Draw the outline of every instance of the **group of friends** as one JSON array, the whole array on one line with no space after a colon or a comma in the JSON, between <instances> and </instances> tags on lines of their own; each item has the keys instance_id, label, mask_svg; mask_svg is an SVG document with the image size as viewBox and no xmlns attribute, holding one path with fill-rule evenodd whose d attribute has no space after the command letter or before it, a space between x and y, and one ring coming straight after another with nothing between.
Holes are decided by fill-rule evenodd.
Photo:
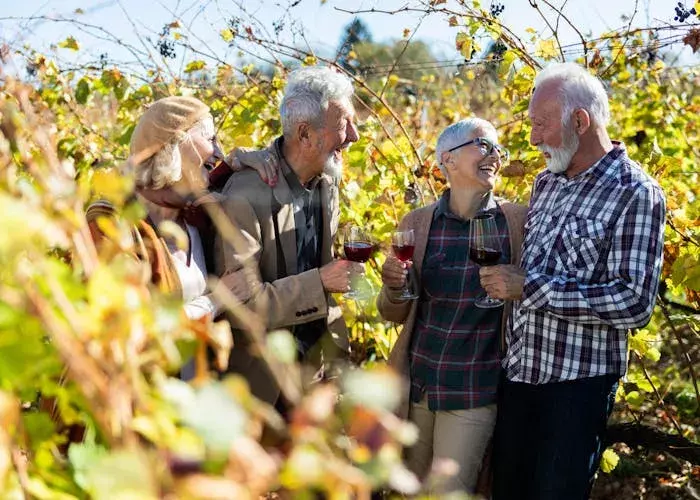
<instances>
[{"instance_id":1,"label":"group of friends","mask_svg":"<svg viewBox=\"0 0 700 500\"><path fill-rule=\"evenodd\" d=\"M485 492L496 500L571 500L588 498L601 455L606 424L614 402L618 381L627 368L628 330L648 323L657 293L662 261L665 203L661 188L628 155L624 144L611 140L606 129L611 114L604 85L584 68L570 62L548 66L537 75L528 110L532 145L543 153L547 168L535 178L529 207L510 202L492 194L499 172L509 155L492 123L474 116L448 126L438 138L434 154L449 186L435 203L410 212L401 220L398 230L415 232L415 247L412 264L388 254L382 269L382 288L376 302L383 318L404 325L388 362L405 380L400 415L417 425L419 442L406 450L406 465L424 480L440 460L452 459L459 471L435 489L442 491ZM362 264L332 255L339 219L339 182L342 176L343 150L359 139L353 104L353 84L346 76L327 67L305 67L290 73L280 107L282 134L263 150L221 153L209 108L196 98L177 96L157 100L144 112L132 135L128 165L136 183L135 195L149 213L135 228L139 257L150 264L152 282L164 291L181 295L189 318L222 315L224 307L207 287L207 275L215 275L236 298L261 317L268 329L286 328L294 335L299 362L311 368L309 380L317 381L342 368L349 356L348 332L341 311L331 294L349 291L353 275L362 271ZM243 374L255 396L275 406L284 416L290 409L266 364L254 353L235 316L229 315L234 337L227 372ZM490 218L501 256L495 265L480 266L469 258L470 230L476 218ZM98 200L87 209L88 222L98 246L106 243L97 220L117 215L111 204ZM237 233L233 242L216 231L205 209L209 202L221 208ZM162 221L176 222L189 238L186 250L158 234ZM505 303L498 307L477 307L483 292ZM407 286L417 298L404 298Z\"/></svg>"}]
</instances>

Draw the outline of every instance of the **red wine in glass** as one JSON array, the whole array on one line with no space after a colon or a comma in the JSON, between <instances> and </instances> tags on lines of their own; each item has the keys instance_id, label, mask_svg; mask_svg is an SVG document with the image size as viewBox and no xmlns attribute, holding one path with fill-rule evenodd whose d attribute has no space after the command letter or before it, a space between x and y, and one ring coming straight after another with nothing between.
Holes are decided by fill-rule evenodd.
<instances>
[{"instance_id":1,"label":"red wine in glass","mask_svg":"<svg viewBox=\"0 0 700 500\"><path fill-rule=\"evenodd\" d=\"M471 247L469 251L469 255L472 261L473 261L481 266L489 266L496 265L500 259L502 254L501 250L497 250L490 248L479 248Z\"/></svg>"},{"instance_id":2,"label":"red wine in glass","mask_svg":"<svg viewBox=\"0 0 700 500\"><path fill-rule=\"evenodd\" d=\"M345 256L347 260L360 263L365 263L371 256L374 250L374 246L361 226L353 225L346 228L343 243ZM350 290L343 295L345 298L360 299L365 297L361 294L351 285ZM354 279L359 279L359 277L354 277Z\"/></svg>"},{"instance_id":3,"label":"red wine in glass","mask_svg":"<svg viewBox=\"0 0 700 500\"><path fill-rule=\"evenodd\" d=\"M471 260L482 266L491 266L497 264L501 257L501 244L497 226L494 216L490 214L480 214L470 220L469 251L469 256ZM474 305L480 308L493 308L502 306L505 303L499 299L494 299L486 295L475 300Z\"/></svg>"},{"instance_id":4,"label":"red wine in glass","mask_svg":"<svg viewBox=\"0 0 700 500\"><path fill-rule=\"evenodd\" d=\"M415 235L413 229L403 230L404 231L399 230L393 233L392 238L392 248L395 255L398 260L405 264L404 269L408 269L414 254L415 246ZM411 274L406 272L407 281L401 293L398 298L411 300L419 298L417 294L411 292L408 288L408 278Z\"/></svg>"},{"instance_id":5,"label":"red wine in glass","mask_svg":"<svg viewBox=\"0 0 700 500\"><path fill-rule=\"evenodd\" d=\"M406 262L411 260L414 253L415 245L411 244L402 244L404 245L393 244L392 246L394 253L398 260L402 262Z\"/></svg>"},{"instance_id":6,"label":"red wine in glass","mask_svg":"<svg viewBox=\"0 0 700 500\"><path fill-rule=\"evenodd\" d=\"M369 260L373 250L373 246L371 243L363 241L352 241L344 243L344 250L346 258L351 261L363 263Z\"/></svg>"}]
</instances>

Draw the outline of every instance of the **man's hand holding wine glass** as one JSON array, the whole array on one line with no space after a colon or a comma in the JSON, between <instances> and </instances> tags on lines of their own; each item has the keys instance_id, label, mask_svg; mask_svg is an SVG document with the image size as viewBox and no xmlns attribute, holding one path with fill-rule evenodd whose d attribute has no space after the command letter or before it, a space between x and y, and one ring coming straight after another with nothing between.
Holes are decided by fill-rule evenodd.
<instances>
[{"instance_id":1,"label":"man's hand holding wine glass","mask_svg":"<svg viewBox=\"0 0 700 500\"><path fill-rule=\"evenodd\" d=\"M497 265L495 266L485 266L480 268L480 277L481 283L488 295L493 298L507 300L520 300L522 297L526 275L525 270L513 265Z\"/></svg>"},{"instance_id":2,"label":"man's hand holding wine glass","mask_svg":"<svg viewBox=\"0 0 700 500\"><path fill-rule=\"evenodd\" d=\"M358 274L363 272L363 264L347 260L335 260L325 265L319 269L322 285L327 292L334 293L339 293L346 292L350 289L351 283L351 278L353 274Z\"/></svg>"}]
</instances>

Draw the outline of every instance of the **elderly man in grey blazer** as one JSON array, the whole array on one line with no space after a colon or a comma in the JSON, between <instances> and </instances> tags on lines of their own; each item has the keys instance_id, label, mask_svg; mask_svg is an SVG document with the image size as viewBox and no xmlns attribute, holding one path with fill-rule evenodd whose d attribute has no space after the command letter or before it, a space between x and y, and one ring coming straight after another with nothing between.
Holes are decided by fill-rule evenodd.
<instances>
[{"instance_id":1,"label":"elderly man in grey blazer","mask_svg":"<svg viewBox=\"0 0 700 500\"><path fill-rule=\"evenodd\" d=\"M354 121L353 86L347 77L325 67L307 67L290 73L280 109L283 132L266 150L278 165L278 179L273 187L265 183L254 170L246 169L233 175L223 189L225 212L242 234L245 248L233 248L219 238L216 244L217 274L246 272L243 267L246 260L253 260L259 275L250 284L250 298L245 304L266 320L268 329L285 328L291 331L296 341L299 360L321 367L322 360L347 352L349 346L346 327L340 310L330 294L349 290L351 272L361 271L360 265L346 260L333 259L332 250L339 219L339 200L337 184L342 172L342 151L359 138ZM244 375L256 396L284 410L284 401L279 401L280 390L263 361L252 352L245 336L234 330L234 348L230 355L229 371Z\"/></svg>"}]
</instances>

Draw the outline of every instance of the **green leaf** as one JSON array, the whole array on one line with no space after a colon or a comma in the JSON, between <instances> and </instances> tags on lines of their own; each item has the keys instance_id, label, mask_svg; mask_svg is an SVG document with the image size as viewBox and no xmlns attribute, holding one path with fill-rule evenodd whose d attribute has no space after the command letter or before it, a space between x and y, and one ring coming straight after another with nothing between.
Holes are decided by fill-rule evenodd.
<instances>
[{"instance_id":1,"label":"green leaf","mask_svg":"<svg viewBox=\"0 0 700 500\"><path fill-rule=\"evenodd\" d=\"M643 403L645 399L644 395L637 391L629 391L625 396L625 400L635 409L640 408Z\"/></svg>"},{"instance_id":2,"label":"green leaf","mask_svg":"<svg viewBox=\"0 0 700 500\"><path fill-rule=\"evenodd\" d=\"M193 73L193 72L201 70L206 67L206 63L204 61L200 60L195 60L187 64L184 70L185 73Z\"/></svg>"},{"instance_id":3,"label":"green leaf","mask_svg":"<svg viewBox=\"0 0 700 500\"><path fill-rule=\"evenodd\" d=\"M129 499L134 500L151 500L159 497L155 478L152 472L153 468L144 455L137 452L124 450L114 452L99 457L87 455L81 458L97 458L84 471L85 488L95 500Z\"/></svg>"},{"instance_id":4,"label":"green leaf","mask_svg":"<svg viewBox=\"0 0 700 500\"><path fill-rule=\"evenodd\" d=\"M85 78L81 78L77 84L75 93L76 101L80 104L85 104L88 98L91 91L89 81Z\"/></svg>"},{"instance_id":5,"label":"green leaf","mask_svg":"<svg viewBox=\"0 0 700 500\"><path fill-rule=\"evenodd\" d=\"M615 469L620 460L618 456L610 447L603 452L600 463L601 468L603 472L608 473Z\"/></svg>"},{"instance_id":6,"label":"green leaf","mask_svg":"<svg viewBox=\"0 0 700 500\"><path fill-rule=\"evenodd\" d=\"M106 456L108 452L104 447L95 444L75 443L68 448L68 457L71 465L74 471L74 479L79 486L84 489L88 489L88 480L86 476L87 471L101 459Z\"/></svg>"}]
</instances>

